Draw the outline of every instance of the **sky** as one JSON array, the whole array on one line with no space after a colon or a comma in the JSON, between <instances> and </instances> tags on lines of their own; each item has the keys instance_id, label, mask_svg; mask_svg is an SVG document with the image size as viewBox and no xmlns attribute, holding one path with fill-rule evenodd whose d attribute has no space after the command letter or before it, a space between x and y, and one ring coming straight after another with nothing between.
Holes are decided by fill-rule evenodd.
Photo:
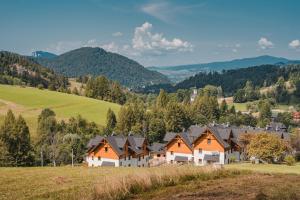
<instances>
[{"instance_id":1,"label":"sky","mask_svg":"<svg viewBox=\"0 0 300 200\"><path fill-rule=\"evenodd\" d=\"M296 0L184 0L141 0L137 1L129 0L105 0L0 0L0 50L12 51L24 55L28 55L37 50L47 51L57 54L61 54L80 47L100 47L112 52L121 54L137 61L146 66L168 66L230 60L234 59L264 55L278 56L293 59L300 59L300 1Z\"/></svg>"}]
</instances>

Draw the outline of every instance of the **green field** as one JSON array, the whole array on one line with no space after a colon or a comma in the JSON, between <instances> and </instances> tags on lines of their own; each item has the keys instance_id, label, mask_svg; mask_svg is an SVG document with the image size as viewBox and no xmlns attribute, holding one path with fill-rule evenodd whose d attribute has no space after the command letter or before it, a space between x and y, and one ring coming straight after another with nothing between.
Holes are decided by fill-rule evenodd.
<instances>
[{"instance_id":1,"label":"green field","mask_svg":"<svg viewBox=\"0 0 300 200\"><path fill-rule=\"evenodd\" d=\"M101 125L105 124L107 110L110 108L116 113L120 110L120 105L108 102L103 101L75 95L57 92L46 90L41 90L34 88L27 87L23 88L18 86L0 85L0 121L3 120L3 116L9 108L16 114L22 114L26 120L32 132L34 132L36 128L37 124L37 117L40 113L42 109L47 108L53 109L56 114L58 119L67 119L74 116L80 115L85 118L89 121L93 121Z\"/></svg>"},{"instance_id":2,"label":"green field","mask_svg":"<svg viewBox=\"0 0 300 200\"><path fill-rule=\"evenodd\" d=\"M299 174L300 176L300 163L298 163L294 166L289 166L281 164L260 164L242 163L239 163L235 164L225 165L225 169L229 169L248 170L265 173L280 173Z\"/></svg>"}]
</instances>

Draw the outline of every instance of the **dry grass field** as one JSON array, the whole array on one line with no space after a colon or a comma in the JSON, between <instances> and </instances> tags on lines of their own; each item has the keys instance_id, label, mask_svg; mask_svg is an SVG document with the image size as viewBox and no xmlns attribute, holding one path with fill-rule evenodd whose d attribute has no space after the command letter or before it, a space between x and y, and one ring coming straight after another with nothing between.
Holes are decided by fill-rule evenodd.
<instances>
[{"instance_id":1,"label":"dry grass field","mask_svg":"<svg viewBox=\"0 0 300 200\"><path fill-rule=\"evenodd\" d=\"M216 169L209 167L179 166L169 166L149 168L112 168L64 167L55 167L9 168L0 168L0 199L6 199L10 200L21 199L82 199L86 200L99 199L209 199L261 199L260 196L264 199L300 199L300 176L293 172L298 170L300 165L295 166L295 168L283 165L280 167L287 169L280 173L276 173L281 170L275 165L256 165L250 170L251 166L240 165L236 164L222 169Z\"/></svg>"}]
</instances>

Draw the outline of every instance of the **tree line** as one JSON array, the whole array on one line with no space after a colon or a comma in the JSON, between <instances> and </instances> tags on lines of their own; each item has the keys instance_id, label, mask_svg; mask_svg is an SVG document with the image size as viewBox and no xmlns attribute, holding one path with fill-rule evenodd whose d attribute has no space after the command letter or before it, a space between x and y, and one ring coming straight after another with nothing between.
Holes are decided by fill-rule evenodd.
<instances>
[{"instance_id":1,"label":"tree line","mask_svg":"<svg viewBox=\"0 0 300 200\"><path fill-rule=\"evenodd\" d=\"M67 89L69 83L67 78L61 75L56 74L51 70L41 66L35 62L31 59L27 57L4 51L0 51L0 84L19 85L23 85L42 88L47 88L51 90L55 90L64 91Z\"/></svg>"},{"instance_id":2,"label":"tree line","mask_svg":"<svg viewBox=\"0 0 300 200\"><path fill-rule=\"evenodd\" d=\"M19 116L17 119L11 111L8 111L3 124L0 128L0 166L45 166L50 165L54 166L75 163L82 163L85 155L87 143L89 139L102 132L99 127L95 123L87 121L80 116L70 118L68 122L56 120L54 111L45 108L38 117L37 135L34 139L30 136L29 129L23 117Z\"/></svg>"}]
</instances>

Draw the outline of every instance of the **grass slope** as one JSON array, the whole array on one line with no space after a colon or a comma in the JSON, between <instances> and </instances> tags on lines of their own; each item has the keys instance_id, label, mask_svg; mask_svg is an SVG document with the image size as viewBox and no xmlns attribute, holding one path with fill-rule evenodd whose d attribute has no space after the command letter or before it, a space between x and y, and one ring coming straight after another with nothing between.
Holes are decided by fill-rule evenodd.
<instances>
[{"instance_id":1,"label":"grass slope","mask_svg":"<svg viewBox=\"0 0 300 200\"><path fill-rule=\"evenodd\" d=\"M89 121L93 121L100 125L104 125L106 120L106 114L108 109L110 108L116 113L120 110L120 105L112 103L89 98L68 94L45 90L41 90L34 88L28 87L24 88L16 86L0 85L0 123L2 120L4 115L8 109L12 109L15 114L22 114L25 118L30 127L31 131L35 131L37 121L37 117L40 113L42 109L46 108L50 108L54 110L56 114L59 119L67 119L74 116L80 115L85 118Z\"/></svg>"},{"instance_id":2,"label":"grass slope","mask_svg":"<svg viewBox=\"0 0 300 200\"><path fill-rule=\"evenodd\" d=\"M289 174L299 170L300 165L295 166L295 168L284 165L253 165L256 169L255 171L243 170L245 165L234 164L236 165L228 165L223 169L217 170L209 167L181 166L165 166L149 168L119 168L101 167L97 168L79 167L40 167L0 168L0 199L87 199L157 199L161 200L174 199L183 200L199 199L203 200L216 199L261 199L260 196L264 196L269 197L263 199L299 199L300 185L300 174ZM268 173L277 171L283 173ZM278 166L281 170L275 170Z\"/></svg>"}]
</instances>

